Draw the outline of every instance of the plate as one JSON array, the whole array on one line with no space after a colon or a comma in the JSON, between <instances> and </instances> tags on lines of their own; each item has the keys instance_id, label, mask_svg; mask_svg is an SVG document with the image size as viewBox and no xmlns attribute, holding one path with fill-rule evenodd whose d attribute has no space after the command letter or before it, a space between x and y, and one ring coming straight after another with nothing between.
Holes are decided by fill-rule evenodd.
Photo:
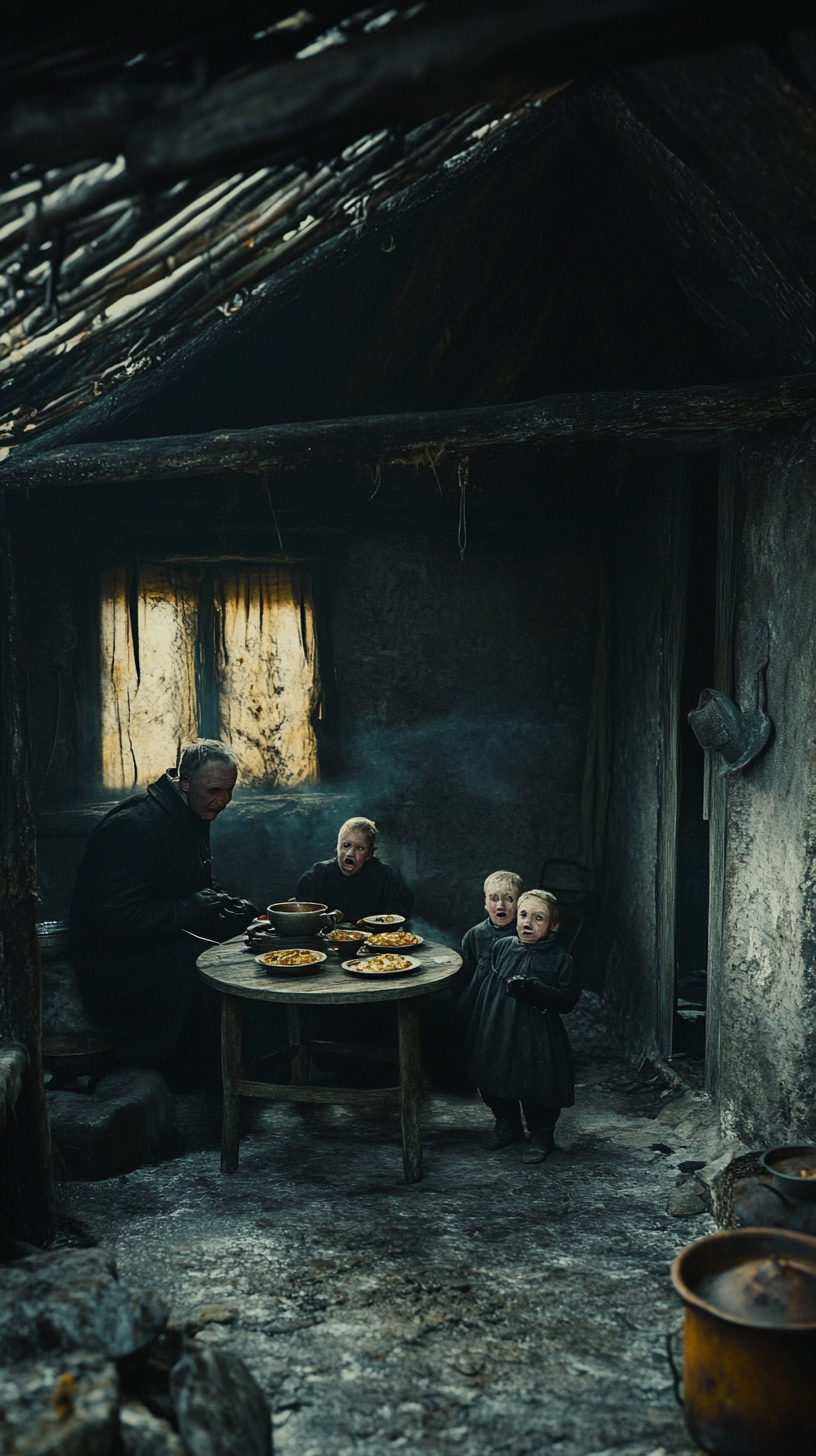
<instances>
[{"instance_id":1,"label":"plate","mask_svg":"<svg viewBox=\"0 0 816 1456\"><path fill-rule=\"evenodd\" d=\"M370 936L371 932L359 930L338 932L330 931L321 933L321 938L338 950L342 946L362 945Z\"/></svg>"},{"instance_id":2,"label":"plate","mask_svg":"<svg viewBox=\"0 0 816 1456\"><path fill-rule=\"evenodd\" d=\"M412 950L425 944L424 938L407 932L389 932L385 931L378 934L371 934L365 949L370 949L380 952L408 953ZM395 946L381 943L381 936L389 933L402 934L412 934L409 944Z\"/></svg>"},{"instance_id":3,"label":"plate","mask_svg":"<svg viewBox=\"0 0 816 1456\"><path fill-rule=\"evenodd\" d=\"M303 949L302 953L314 958L308 962L300 964L281 964L280 958L293 952L288 950L269 951L255 957L257 963L268 972L291 978L311 974L317 971L327 959L327 955L322 952Z\"/></svg>"},{"instance_id":4,"label":"plate","mask_svg":"<svg viewBox=\"0 0 816 1456\"><path fill-rule=\"evenodd\" d=\"M363 923L375 931L379 931L396 930L405 923L406 917L394 914L382 914L363 917Z\"/></svg>"},{"instance_id":5,"label":"plate","mask_svg":"<svg viewBox=\"0 0 816 1456\"><path fill-rule=\"evenodd\" d=\"M389 970L371 968L371 962L364 959L358 959L341 962L341 966L347 973L359 976L373 978L393 978L407 975L416 970L421 968L421 963L410 957L400 957L409 962L408 966Z\"/></svg>"}]
</instances>

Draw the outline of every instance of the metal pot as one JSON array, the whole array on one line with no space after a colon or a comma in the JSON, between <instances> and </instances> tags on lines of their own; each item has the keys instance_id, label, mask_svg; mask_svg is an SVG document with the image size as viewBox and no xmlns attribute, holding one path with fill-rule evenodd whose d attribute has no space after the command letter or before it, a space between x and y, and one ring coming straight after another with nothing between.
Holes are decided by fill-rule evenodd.
<instances>
[{"instance_id":1,"label":"metal pot","mask_svg":"<svg viewBox=\"0 0 816 1456\"><path fill-rule=\"evenodd\" d=\"M801 1177L799 1169L816 1170L816 1145L787 1145L768 1150L760 1160L760 1167L770 1175L773 1187L785 1197L808 1202L816 1202L816 1177Z\"/></svg>"},{"instance_id":2,"label":"metal pot","mask_svg":"<svg viewBox=\"0 0 816 1456\"><path fill-rule=\"evenodd\" d=\"M339 912L328 913L328 907L324 904L292 900L268 906L267 911L270 923L280 935L289 937L306 936L316 936L322 930L333 929L343 915Z\"/></svg>"},{"instance_id":3,"label":"metal pot","mask_svg":"<svg viewBox=\"0 0 816 1456\"><path fill-rule=\"evenodd\" d=\"M704 1450L719 1456L812 1456L816 1449L816 1401L813 1394L816 1363L816 1237L775 1229L745 1228L710 1235L683 1249L672 1263L671 1278L685 1305L683 1377L685 1417L690 1433Z\"/></svg>"}]
</instances>

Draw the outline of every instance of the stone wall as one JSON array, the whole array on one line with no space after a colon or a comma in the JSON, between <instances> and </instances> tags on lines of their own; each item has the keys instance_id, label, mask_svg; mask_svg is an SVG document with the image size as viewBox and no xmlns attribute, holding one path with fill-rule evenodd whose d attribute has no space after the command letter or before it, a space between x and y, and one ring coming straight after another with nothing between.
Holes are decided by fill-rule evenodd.
<instances>
[{"instance_id":1,"label":"stone wall","mask_svg":"<svg viewBox=\"0 0 816 1456\"><path fill-rule=\"evenodd\" d=\"M775 737L766 752L728 783L721 1005L721 1109L724 1128L752 1146L816 1138L816 903L814 896L816 833L816 434L807 429L743 444L740 454L740 521L737 528L734 664L737 697L743 707L753 706L759 637L768 623L769 657L767 680L768 711L775 724Z\"/></svg>"}]
</instances>

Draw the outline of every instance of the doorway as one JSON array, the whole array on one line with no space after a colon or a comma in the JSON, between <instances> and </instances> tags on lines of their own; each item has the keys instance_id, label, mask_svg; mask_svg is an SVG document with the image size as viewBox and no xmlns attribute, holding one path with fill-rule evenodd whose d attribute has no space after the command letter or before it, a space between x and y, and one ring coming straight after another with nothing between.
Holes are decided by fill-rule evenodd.
<instances>
[{"instance_id":1,"label":"doorway","mask_svg":"<svg viewBox=\"0 0 816 1456\"><path fill-rule=\"evenodd\" d=\"M678 788L675 924L675 963L672 1056L698 1062L702 1072L705 1051L708 972L709 896L709 841L707 760L688 723L688 713L697 706L702 689L714 685L718 520L718 457L700 456L687 477L688 561L678 711L677 765Z\"/></svg>"}]
</instances>

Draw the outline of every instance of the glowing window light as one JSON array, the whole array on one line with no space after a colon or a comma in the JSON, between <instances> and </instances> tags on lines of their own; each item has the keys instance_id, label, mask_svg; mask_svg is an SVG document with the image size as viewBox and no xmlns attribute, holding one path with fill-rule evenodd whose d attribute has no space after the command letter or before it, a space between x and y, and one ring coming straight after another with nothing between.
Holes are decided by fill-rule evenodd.
<instances>
[{"instance_id":1,"label":"glowing window light","mask_svg":"<svg viewBox=\"0 0 816 1456\"><path fill-rule=\"evenodd\" d=\"M313 723L320 700L313 608L308 580L302 573L278 567L223 568L152 565L140 567L137 586L129 594L127 572L122 566L109 572L103 585L101 606L102 776L105 789L121 791L145 786L176 761L180 744L203 733L229 743L238 756L243 786L288 787L318 779L317 746ZM202 702L205 681L215 688L211 703Z\"/></svg>"},{"instance_id":2,"label":"glowing window light","mask_svg":"<svg viewBox=\"0 0 816 1456\"><path fill-rule=\"evenodd\" d=\"M316 665L316 647L311 597L302 580L272 568L261 571L221 572L221 666L217 674L222 734L239 757L241 783L248 786L274 783L284 788L317 780L317 743L312 721L318 706L320 693Z\"/></svg>"}]
</instances>

